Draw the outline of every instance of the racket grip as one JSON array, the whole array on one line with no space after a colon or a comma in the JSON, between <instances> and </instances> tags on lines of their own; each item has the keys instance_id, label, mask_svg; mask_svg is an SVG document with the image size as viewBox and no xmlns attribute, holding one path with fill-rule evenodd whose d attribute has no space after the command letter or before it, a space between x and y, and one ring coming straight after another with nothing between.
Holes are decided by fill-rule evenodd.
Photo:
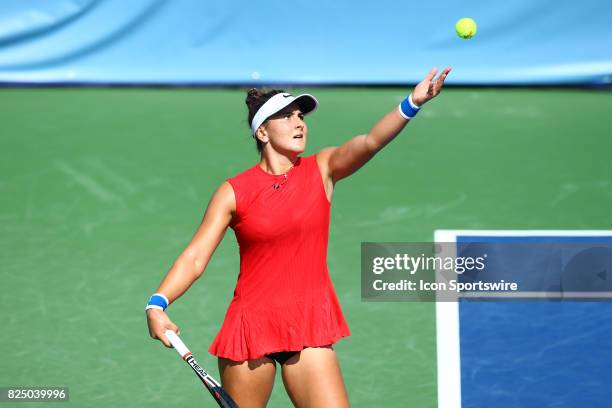
<instances>
[{"instance_id":1,"label":"racket grip","mask_svg":"<svg viewBox=\"0 0 612 408\"><path fill-rule=\"evenodd\" d=\"M165 333L166 336L172 345L181 357L183 358L190 352L186 345L183 342L175 332L171 330L166 330Z\"/></svg>"}]
</instances>

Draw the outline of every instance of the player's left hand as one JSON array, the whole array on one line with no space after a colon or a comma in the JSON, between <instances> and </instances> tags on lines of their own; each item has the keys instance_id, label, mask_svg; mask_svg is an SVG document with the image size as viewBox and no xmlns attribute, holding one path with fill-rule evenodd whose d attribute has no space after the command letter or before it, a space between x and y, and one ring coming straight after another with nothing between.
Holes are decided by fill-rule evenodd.
<instances>
[{"instance_id":1,"label":"player's left hand","mask_svg":"<svg viewBox=\"0 0 612 408\"><path fill-rule=\"evenodd\" d=\"M446 67L436 80L434 78L438 72L437 68L432 69L422 81L417 85L412 93L412 100L416 105L420 106L432 99L440 93L447 75L451 71L451 67Z\"/></svg>"}]
</instances>

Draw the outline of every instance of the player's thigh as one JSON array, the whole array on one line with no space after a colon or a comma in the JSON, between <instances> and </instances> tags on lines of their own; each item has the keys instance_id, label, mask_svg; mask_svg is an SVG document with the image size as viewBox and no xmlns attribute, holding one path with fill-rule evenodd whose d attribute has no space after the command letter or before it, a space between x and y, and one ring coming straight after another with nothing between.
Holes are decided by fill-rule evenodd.
<instances>
[{"instance_id":1,"label":"player's thigh","mask_svg":"<svg viewBox=\"0 0 612 408\"><path fill-rule=\"evenodd\" d=\"M266 357L240 362L236 362L222 358L218 359L219 370L223 388L225 389L240 408L262 408L266 406L271 394L274 382L276 370L276 366L274 361Z\"/></svg>"},{"instance_id":2,"label":"player's thigh","mask_svg":"<svg viewBox=\"0 0 612 408\"><path fill-rule=\"evenodd\" d=\"M282 378L288 394L294 405L299 408L344 408L349 407L349 402L338 360L335 351L330 345L326 347L307 348L291 358L282 367Z\"/></svg>"}]
</instances>

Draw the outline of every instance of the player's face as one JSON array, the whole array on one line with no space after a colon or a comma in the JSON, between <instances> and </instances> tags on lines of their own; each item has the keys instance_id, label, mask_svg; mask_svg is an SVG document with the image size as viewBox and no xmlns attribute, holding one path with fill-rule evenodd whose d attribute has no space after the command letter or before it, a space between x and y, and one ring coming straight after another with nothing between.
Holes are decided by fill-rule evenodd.
<instances>
[{"instance_id":1,"label":"player's face","mask_svg":"<svg viewBox=\"0 0 612 408\"><path fill-rule=\"evenodd\" d=\"M270 117L264 125L270 143L274 150L281 152L290 152L301 153L306 149L307 127L304 121L304 115L296 104L291 104L286 108L274 115Z\"/></svg>"}]
</instances>

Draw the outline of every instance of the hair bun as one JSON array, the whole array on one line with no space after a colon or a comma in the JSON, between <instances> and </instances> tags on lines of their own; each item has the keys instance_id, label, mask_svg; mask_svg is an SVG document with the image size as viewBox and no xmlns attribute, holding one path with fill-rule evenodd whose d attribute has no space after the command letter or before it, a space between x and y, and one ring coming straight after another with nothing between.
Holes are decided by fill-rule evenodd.
<instances>
[{"instance_id":1,"label":"hair bun","mask_svg":"<svg viewBox=\"0 0 612 408\"><path fill-rule=\"evenodd\" d=\"M256 88L252 88L247 91L247 96L245 102L247 105L251 105L251 104L256 102L263 94Z\"/></svg>"}]
</instances>

